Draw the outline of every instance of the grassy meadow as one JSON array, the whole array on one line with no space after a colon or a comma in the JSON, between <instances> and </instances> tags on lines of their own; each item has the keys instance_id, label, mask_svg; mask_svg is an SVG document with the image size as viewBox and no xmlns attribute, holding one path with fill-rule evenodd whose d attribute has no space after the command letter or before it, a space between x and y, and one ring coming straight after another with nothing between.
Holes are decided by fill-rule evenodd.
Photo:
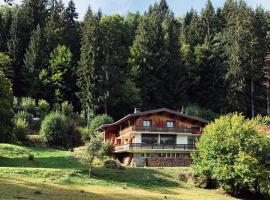
<instances>
[{"instance_id":1,"label":"grassy meadow","mask_svg":"<svg viewBox=\"0 0 270 200\"><path fill-rule=\"evenodd\" d=\"M104 200L125 199L129 200L138 199L138 200L149 199L204 200L202 199L214 200L233 199L222 194L216 190L209 190L199 189L178 180L178 172L191 170L188 168L127 168L124 170L108 169L98 165L94 168L94 178L90 179L88 177L87 167L81 164L77 159L73 157L72 152L36 147L31 148L5 144L0 144L0 199L51 199L55 200L66 199L91 199ZM30 154L34 156L34 160L28 160Z\"/></svg>"}]
</instances>

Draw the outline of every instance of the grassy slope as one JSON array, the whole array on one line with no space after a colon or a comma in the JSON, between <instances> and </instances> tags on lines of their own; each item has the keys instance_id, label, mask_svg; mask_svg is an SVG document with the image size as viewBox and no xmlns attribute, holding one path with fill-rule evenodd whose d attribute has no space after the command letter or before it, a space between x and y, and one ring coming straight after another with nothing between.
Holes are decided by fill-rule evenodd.
<instances>
[{"instance_id":1,"label":"grassy slope","mask_svg":"<svg viewBox=\"0 0 270 200\"><path fill-rule=\"evenodd\" d=\"M209 199L231 199L231 198L223 196L214 191L205 190L194 188L186 184L177 181L177 174L182 170L190 170L187 168L166 168L162 169L128 168L125 170L111 170L100 167L96 167L94 171L95 178L90 180L87 176L87 171L86 167L81 165L80 162L73 158L70 152L53 150L44 148L34 148L20 147L12 145L0 144L0 199L20 199L24 198L31 199L53 199L67 199L79 199L90 198L99 200L116 199L180 199L188 199L192 200ZM33 154L35 158L33 162L27 159L29 154Z\"/></svg>"}]
</instances>

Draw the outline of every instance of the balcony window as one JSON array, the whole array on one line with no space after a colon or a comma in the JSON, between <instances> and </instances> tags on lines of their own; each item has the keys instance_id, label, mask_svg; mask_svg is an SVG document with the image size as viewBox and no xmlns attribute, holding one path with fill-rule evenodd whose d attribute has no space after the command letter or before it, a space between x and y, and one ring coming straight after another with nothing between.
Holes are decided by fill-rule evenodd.
<instances>
[{"instance_id":1,"label":"balcony window","mask_svg":"<svg viewBox=\"0 0 270 200\"><path fill-rule=\"evenodd\" d=\"M157 144L158 142L158 135L156 134L142 134L142 143L145 144Z\"/></svg>"},{"instance_id":2,"label":"balcony window","mask_svg":"<svg viewBox=\"0 0 270 200\"><path fill-rule=\"evenodd\" d=\"M151 121L149 120L144 120L143 123L143 127L150 127L151 125Z\"/></svg>"},{"instance_id":3,"label":"balcony window","mask_svg":"<svg viewBox=\"0 0 270 200\"><path fill-rule=\"evenodd\" d=\"M172 121L167 121L167 128L173 128L174 126L174 122Z\"/></svg>"},{"instance_id":4,"label":"balcony window","mask_svg":"<svg viewBox=\"0 0 270 200\"><path fill-rule=\"evenodd\" d=\"M192 138L188 138L188 144L194 144L194 139Z\"/></svg>"},{"instance_id":5,"label":"balcony window","mask_svg":"<svg viewBox=\"0 0 270 200\"><path fill-rule=\"evenodd\" d=\"M160 135L160 144L176 144L176 135Z\"/></svg>"}]
</instances>

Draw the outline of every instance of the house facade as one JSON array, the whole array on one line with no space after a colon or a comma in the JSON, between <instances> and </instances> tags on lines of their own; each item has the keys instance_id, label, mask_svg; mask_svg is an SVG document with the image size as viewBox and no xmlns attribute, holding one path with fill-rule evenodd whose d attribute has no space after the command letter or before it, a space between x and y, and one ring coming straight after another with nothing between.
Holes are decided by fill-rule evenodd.
<instances>
[{"instance_id":1,"label":"house facade","mask_svg":"<svg viewBox=\"0 0 270 200\"><path fill-rule=\"evenodd\" d=\"M111 151L113 156L118 159L127 166L142 166L155 167L162 166L166 167L181 166L189 166L191 163L191 153L197 151L195 143L202 133L202 130L209 121L202 119L164 108L159 109L141 112L135 109L135 112L126 116L115 123L103 125L96 130L100 131L103 135L105 141L110 141L112 147Z\"/></svg>"}]
</instances>

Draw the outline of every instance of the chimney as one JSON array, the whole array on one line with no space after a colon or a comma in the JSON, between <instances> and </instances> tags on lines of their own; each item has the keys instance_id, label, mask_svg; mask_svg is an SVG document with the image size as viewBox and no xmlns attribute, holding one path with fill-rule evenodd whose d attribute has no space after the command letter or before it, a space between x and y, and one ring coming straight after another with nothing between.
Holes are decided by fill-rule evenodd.
<instances>
[{"instance_id":1,"label":"chimney","mask_svg":"<svg viewBox=\"0 0 270 200\"><path fill-rule=\"evenodd\" d=\"M134 113L139 113L140 112L140 108L134 108Z\"/></svg>"}]
</instances>

